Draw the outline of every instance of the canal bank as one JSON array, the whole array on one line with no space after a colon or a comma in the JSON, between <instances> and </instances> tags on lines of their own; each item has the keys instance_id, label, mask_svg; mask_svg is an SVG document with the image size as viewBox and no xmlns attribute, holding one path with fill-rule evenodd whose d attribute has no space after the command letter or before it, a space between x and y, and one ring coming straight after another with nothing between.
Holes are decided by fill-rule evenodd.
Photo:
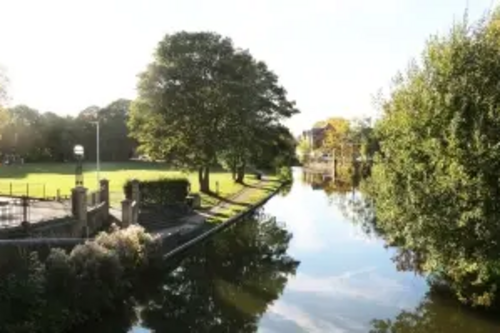
<instances>
[{"instance_id":1,"label":"canal bank","mask_svg":"<svg viewBox=\"0 0 500 333\"><path fill-rule=\"evenodd\" d=\"M240 220L260 208L283 188L289 185L274 179L265 178L255 185L245 187L243 190L231 197L221 200L220 204L214 207L205 214L196 216L181 226L172 229L160 231L158 235L161 239L166 253L164 257L167 260L182 253Z\"/></svg>"}]
</instances>

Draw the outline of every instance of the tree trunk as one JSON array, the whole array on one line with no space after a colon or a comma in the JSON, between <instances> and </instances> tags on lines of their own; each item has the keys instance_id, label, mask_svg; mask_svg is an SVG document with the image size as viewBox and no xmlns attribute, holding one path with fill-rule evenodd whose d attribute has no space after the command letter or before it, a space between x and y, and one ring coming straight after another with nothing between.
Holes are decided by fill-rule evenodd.
<instances>
[{"instance_id":1,"label":"tree trunk","mask_svg":"<svg viewBox=\"0 0 500 333\"><path fill-rule=\"evenodd\" d=\"M236 182L242 184L243 184L245 173L246 165L244 162L238 169Z\"/></svg>"},{"instance_id":2,"label":"tree trunk","mask_svg":"<svg viewBox=\"0 0 500 333\"><path fill-rule=\"evenodd\" d=\"M231 169L233 181L237 182L237 167L235 163L231 165Z\"/></svg>"},{"instance_id":3,"label":"tree trunk","mask_svg":"<svg viewBox=\"0 0 500 333\"><path fill-rule=\"evenodd\" d=\"M198 178L200 191L204 192L203 191L203 167L200 167L198 170Z\"/></svg>"},{"instance_id":4,"label":"tree trunk","mask_svg":"<svg viewBox=\"0 0 500 333\"><path fill-rule=\"evenodd\" d=\"M200 187L200 191L205 193L209 193L210 191L209 171L210 171L208 166L206 166L204 167L199 169L199 175Z\"/></svg>"},{"instance_id":5,"label":"tree trunk","mask_svg":"<svg viewBox=\"0 0 500 333\"><path fill-rule=\"evenodd\" d=\"M205 168L205 173L204 177L205 185L206 192L209 193L210 191L210 170L208 166L206 167Z\"/></svg>"}]
</instances>

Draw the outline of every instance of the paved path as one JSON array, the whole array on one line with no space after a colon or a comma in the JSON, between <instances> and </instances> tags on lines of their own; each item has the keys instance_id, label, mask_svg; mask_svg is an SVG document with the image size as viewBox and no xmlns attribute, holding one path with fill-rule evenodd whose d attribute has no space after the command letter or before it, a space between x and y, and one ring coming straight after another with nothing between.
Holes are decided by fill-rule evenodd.
<instances>
[{"instance_id":1,"label":"paved path","mask_svg":"<svg viewBox=\"0 0 500 333\"><path fill-rule=\"evenodd\" d=\"M30 223L34 223L66 216L71 215L71 206L69 201L60 202L54 201L44 201L30 200L29 206L27 212L27 219ZM0 196L0 228L3 228L17 226L23 221L23 208L19 199L8 197Z\"/></svg>"}]
</instances>

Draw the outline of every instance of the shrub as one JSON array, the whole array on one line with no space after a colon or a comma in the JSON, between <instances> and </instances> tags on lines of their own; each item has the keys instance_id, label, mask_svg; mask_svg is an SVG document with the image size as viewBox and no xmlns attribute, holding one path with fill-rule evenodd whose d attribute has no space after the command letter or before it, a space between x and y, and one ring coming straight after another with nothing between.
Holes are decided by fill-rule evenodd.
<instances>
[{"instance_id":1,"label":"shrub","mask_svg":"<svg viewBox=\"0 0 500 333\"><path fill-rule=\"evenodd\" d=\"M141 199L141 204L146 205L158 205L163 206L176 205L184 203L190 189L190 181L186 178L181 177L179 178L164 178L156 180L151 180L141 181L139 184ZM130 199L131 197L131 182L129 179L124 186L125 196Z\"/></svg>"},{"instance_id":2,"label":"shrub","mask_svg":"<svg viewBox=\"0 0 500 333\"><path fill-rule=\"evenodd\" d=\"M83 323L97 318L103 313L114 310L131 300L136 287L142 288L138 278L143 274L148 274L151 269L162 268L161 247L159 240L146 233L143 228L134 226L123 230L117 230L110 234L101 233L95 240L77 246L69 253L61 249L52 249L43 263L36 252L17 251L11 260L3 260L0 266L0 332L66 332Z\"/></svg>"},{"instance_id":3,"label":"shrub","mask_svg":"<svg viewBox=\"0 0 500 333\"><path fill-rule=\"evenodd\" d=\"M37 323L42 317L39 310L43 308L45 304L43 295L45 283L45 269L35 252L27 253L19 249L17 255L11 260L4 262L1 268L0 291L0 332L37 332Z\"/></svg>"},{"instance_id":4,"label":"shrub","mask_svg":"<svg viewBox=\"0 0 500 333\"><path fill-rule=\"evenodd\" d=\"M285 183L291 183L293 180L293 176L291 167L283 166L277 169L277 175L280 181L284 182Z\"/></svg>"},{"instance_id":5,"label":"shrub","mask_svg":"<svg viewBox=\"0 0 500 333\"><path fill-rule=\"evenodd\" d=\"M155 269L162 265L161 244L158 238L148 233L141 227L133 225L125 229L117 230L111 233L102 233L97 236L95 242L101 246L115 253L124 268L126 278L132 281L136 280L138 276L146 270L151 269Z\"/></svg>"}]
</instances>

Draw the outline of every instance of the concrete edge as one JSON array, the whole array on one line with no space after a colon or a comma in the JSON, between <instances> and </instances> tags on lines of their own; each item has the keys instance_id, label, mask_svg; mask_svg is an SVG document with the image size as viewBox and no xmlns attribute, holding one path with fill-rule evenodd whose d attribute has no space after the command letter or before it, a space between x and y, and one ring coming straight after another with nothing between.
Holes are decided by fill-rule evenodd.
<instances>
[{"instance_id":1,"label":"concrete edge","mask_svg":"<svg viewBox=\"0 0 500 333\"><path fill-rule=\"evenodd\" d=\"M80 238L25 238L21 239L4 239L0 240L0 246L25 245L46 245L50 246L51 245L55 246L64 245L76 245L85 243L88 239Z\"/></svg>"},{"instance_id":2,"label":"concrete edge","mask_svg":"<svg viewBox=\"0 0 500 333\"><path fill-rule=\"evenodd\" d=\"M192 239L167 253L163 257L164 260L168 260L178 254L183 252L204 241L208 238L227 228L228 227L237 222L242 218L249 214L253 212L262 206L279 192L287 183L281 183L274 191L264 198L258 202L247 209L230 218L226 221L202 234Z\"/></svg>"}]
</instances>

